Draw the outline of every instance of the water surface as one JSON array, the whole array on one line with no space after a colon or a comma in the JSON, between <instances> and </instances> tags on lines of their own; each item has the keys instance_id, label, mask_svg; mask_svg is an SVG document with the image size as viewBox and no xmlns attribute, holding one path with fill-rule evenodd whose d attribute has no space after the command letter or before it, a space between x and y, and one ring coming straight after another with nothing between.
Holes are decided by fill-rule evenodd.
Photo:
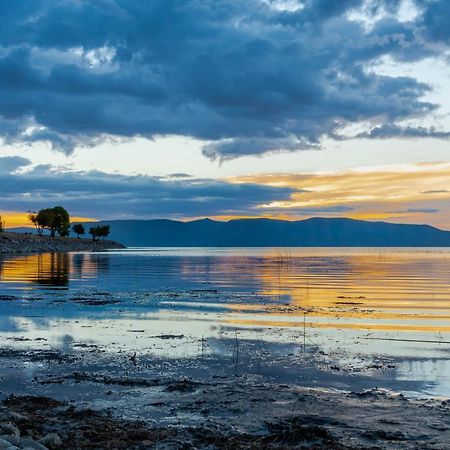
<instances>
[{"instance_id":1,"label":"water surface","mask_svg":"<svg viewBox=\"0 0 450 450\"><path fill-rule=\"evenodd\" d=\"M281 358L284 362L270 365L270 376L296 382L306 355L323 355L323 371L335 375L333 381L317 374L303 375L297 381L341 387L336 380L345 373L345 387L351 387L351 377L364 376L375 384L384 383L413 394L450 395L450 253L449 249L319 248L163 248L147 248L95 253L47 254L0 258L0 341L4 347L73 349L82 345L100 345L107 352L136 352L160 358L211 358L222 355L233 356L237 342L241 350L238 370L245 371L245 359L257 358L258 374L261 370L261 353L265 360ZM296 360L292 367L285 361Z\"/></svg>"}]
</instances>

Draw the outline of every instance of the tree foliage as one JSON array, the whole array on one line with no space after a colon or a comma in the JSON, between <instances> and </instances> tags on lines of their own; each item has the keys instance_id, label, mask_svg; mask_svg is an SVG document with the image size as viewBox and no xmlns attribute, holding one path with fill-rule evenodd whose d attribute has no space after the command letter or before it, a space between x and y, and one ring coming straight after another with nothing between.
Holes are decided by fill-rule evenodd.
<instances>
[{"instance_id":1,"label":"tree foliage","mask_svg":"<svg viewBox=\"0 0 450 450\"><path fill-rule=\"evenodd\" d=\"M89 230L89 234L91 234L93 241L98 241L100 238L104 238L108 236L110 232L110 226L108 225L101 226L99 225L95 227L91 227Z\"/></svg>"},{"instance_id":2,"label":"tree foliage","mask_svg":"<svg viewBox=\"0 0 450 450\"><path fill-rule=\"evenodd\" d=\"M60 236L68 236L70 227L70 215L62 206L55 206L57 207L41 209L38 213L33 212L28 215L30 222L34 224L39 235L42 235L45 229L49 229L51 237L53 237L57 234Z\"/></svg>"},{"instance_id":3,"label":"tree foliage","mask_svg":"<svg viewBox=\"0 0 450 450\"><path fill-rule=\"evenodd\" d=\"M5 223L1 215L0 218L0 233L4 232L5 230Z\"/></svg>"},{"instance_id":4,"label":"tree foliage","mask_svg":"<svg viewBox=\"0 0 450 450\"><path fill-rule=\"evenodd\" d=\"M83 225L84 224L75 224L72 226L72 230L76 235L77 233L77 237L80 238L80 235L84 235L85 233L85 229Z\"/></svg>"}]
</instances>

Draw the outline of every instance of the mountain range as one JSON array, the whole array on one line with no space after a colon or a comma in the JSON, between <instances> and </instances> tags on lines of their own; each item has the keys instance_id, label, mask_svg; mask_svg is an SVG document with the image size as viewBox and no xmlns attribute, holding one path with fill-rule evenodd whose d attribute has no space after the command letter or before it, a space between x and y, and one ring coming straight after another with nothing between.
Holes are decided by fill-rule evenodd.
<instances>
[{"instance_id":1,"label":"mountain range","mask_svg":"<svg viewBox=\"0 0 450 450\"><path fill-rule=\"evenodd\" d=\"M383 246L405 247L409 246L428 247L450 246L450 231L441 230L428 225L395 224L384 222L373 222L341 218L313 218L299 221L288 221L269 219L237 219L224 222L205 219L186 222L170 220L118 220L97 222L102 225L111 225L111 238L128 246L143 246L174 247L181 246L194 247L235 247L286 246ZM93 223L85 223L87 230Z\"/></svg>"}]
</instances>

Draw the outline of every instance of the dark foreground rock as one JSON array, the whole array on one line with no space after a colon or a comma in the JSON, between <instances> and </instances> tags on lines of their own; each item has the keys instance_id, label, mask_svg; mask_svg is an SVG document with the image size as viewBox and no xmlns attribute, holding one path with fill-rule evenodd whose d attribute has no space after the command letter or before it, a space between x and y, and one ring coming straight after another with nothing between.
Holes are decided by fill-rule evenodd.
<instances>
[{"instance_id":1,"label":"dark foreground rock","mask_svg":"<svg viewBox=\"0 0 450 450\"><path fill-rule=\"evenodd\" d=\"M54 450L63 448L68 449L183 449L194 448L234 450L238 448L247 449L278 449L299 448L344 450L354 448L341 443L324 427L308 423L296 417L267 424L266 432L262 434L224 432L210 423L196 427L167 427L150 426L142 422L123 420L88 409L78 409L66 403L43 397L13 396L3 401L0 428L0 448Z\"/></svg>"},{"instance_id":2,"label":"dark foreground rock","mask_svg":"<svg viewBox=\"0 0 450 450\"><path fill-rule=\"evenodd\" d=\"M40 396L9 396L0 405L0 449L162 449L166 450L197 449L201 450L268 449L349 450L428 449L441 450L449 447L448 402L436 400L424 401L409 401L401 396L394 396L375 390L359 393L325 392L276 386L260 388L253 384L242 385L238 383L196 386L189 393L160 391L161 401L136 405L137 409L159 409L170 402L170 417L174 420L169 424L160 413L157 420L132 420L123 418L111 409L95 410L80 406L75 402L68 402ZM199 413L201 420L192 420ZM294 405L289 401L296 397Z\"/></svg>"},{"instance_id":3,"label":"dark foreground rock","mask_svg":"<svg viewBox=\"0 0 450 450\"><path fill-rule=\"evenodd\" d=\"M121 243L109 240L103 240L94 242L88 239L81 239L65 237L59 237L39 236L35 235L5 232L0 234L0 253L29 253L60 252L83 251L98 251L110 249L117 249L126 248Z\"/></svg>"}]
</instances>

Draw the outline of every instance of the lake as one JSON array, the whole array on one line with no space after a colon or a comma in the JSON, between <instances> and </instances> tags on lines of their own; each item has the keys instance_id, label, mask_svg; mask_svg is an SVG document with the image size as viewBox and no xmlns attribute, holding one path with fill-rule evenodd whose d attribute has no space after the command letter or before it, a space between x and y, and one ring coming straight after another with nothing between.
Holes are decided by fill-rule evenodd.
<instances>
[{"instance_id":1,"label":"lake","mask_svg":"<svg viewBox=\"0 0 450 450\"><path fill-rule=\"evenodd\" d=\"M263 376L279 381L348 390L381 386L417 396L450 396L450 249L437 248L132 248L100 253L40 254L0 257L0 340L3 348L23 352L30 350L84 352L90 349L101 349L101 355L110 355L113 361L120 354L136 354L140 358L158 358L159 370L174 370L200 377L233 374ZM40 371L38 363L21 366L23 386ZM10 355L5 353L0 374L6 381L11 374Z\"/></svg>"}]
</instances>

